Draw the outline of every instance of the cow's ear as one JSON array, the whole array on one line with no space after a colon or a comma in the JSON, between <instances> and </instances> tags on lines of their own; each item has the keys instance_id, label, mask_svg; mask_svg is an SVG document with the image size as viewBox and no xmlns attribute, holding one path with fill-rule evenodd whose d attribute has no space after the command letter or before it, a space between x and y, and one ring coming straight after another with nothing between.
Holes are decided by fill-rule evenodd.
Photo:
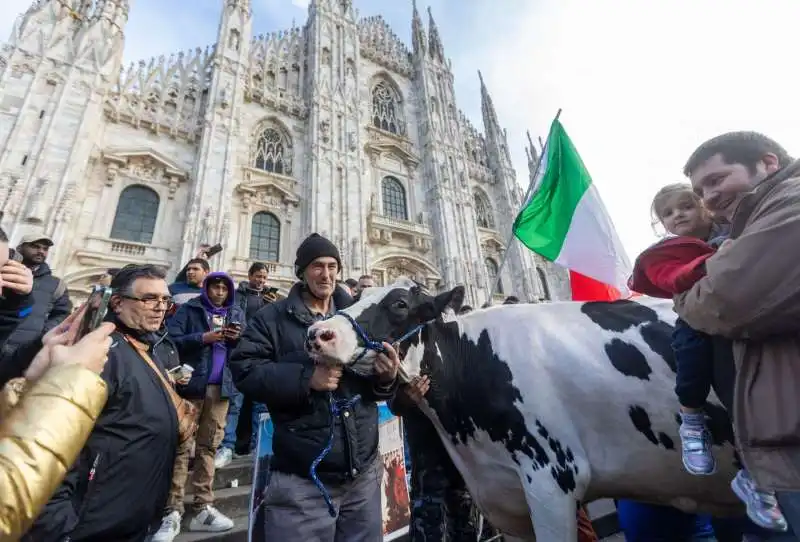
<instances>
[{"instance_id":1,"label":"cow's ear","mask_svg":"<svg viewBox=\"0 0 800 542\"><path fill-rule=\"evenodd\" d=\"M457 313L463 304L465 295L465 288L462 286L456 286L456 287L435 297L433 302L435 311L437 316L441 315L448 307L452 308Z\"/></svg>"}]
</instances>

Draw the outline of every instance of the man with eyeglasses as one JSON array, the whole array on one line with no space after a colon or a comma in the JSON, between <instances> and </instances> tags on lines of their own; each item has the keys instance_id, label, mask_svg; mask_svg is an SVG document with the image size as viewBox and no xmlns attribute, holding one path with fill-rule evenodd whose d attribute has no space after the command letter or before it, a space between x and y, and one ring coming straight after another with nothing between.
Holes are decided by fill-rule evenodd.
<instances>
[{"instance_id":1,"label":"man with eyeglasses","mask_svg":"<svg viewBox=\"0 0 800 542\"><path fill-rule=\"evenodd\" d=\"M179 428L176 407L165 387L165 380L169 381L167 370L179 365L177 348L166 334L158 333L166 312L173 303L161 267L129 265L119 270L110 284L113 291L107 317L116 327L102 376L108 388L108 401L97 420L93 431L74 466L29 533L27 540L69 540L73 542L96 540L130 542L143 540L160 521L170 489L174 461L179 440Z\"/></svg>"}]
</instances>

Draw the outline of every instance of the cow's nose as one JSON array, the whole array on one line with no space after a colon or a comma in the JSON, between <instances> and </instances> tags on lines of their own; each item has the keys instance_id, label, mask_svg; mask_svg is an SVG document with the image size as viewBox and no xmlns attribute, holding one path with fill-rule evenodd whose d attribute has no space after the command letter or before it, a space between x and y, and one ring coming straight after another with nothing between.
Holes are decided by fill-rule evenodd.
<instances>
[{"instance_id":1,"label":"cow's nose","mask_svg":"<svg viewBox=\"0 0 800 542\"><path fill-rule=\"evenodd\" d=\"M307 337L309 341L314 341L317 335L317 330L312 328L308 330L308 335Z\"/></svg>"},{"instance_id":2,"label":"cow's nose","mask_svg":"<svg viewBox=\"0 0 800 542\"><path fill-rule=\"evenodd\" d=\"M318 341L322 343L326 343L330 342L334 340L336 335L332 329L323 329L318 335Z\"/></svg>"}]
</instances>

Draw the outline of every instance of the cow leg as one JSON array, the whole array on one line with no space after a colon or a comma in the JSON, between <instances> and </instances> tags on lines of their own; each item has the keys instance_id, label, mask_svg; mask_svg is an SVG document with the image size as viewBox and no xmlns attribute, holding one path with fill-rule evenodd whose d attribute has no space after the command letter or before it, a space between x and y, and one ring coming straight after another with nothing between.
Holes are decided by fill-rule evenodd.
<instances>
[{"instance_id":1,"label":"cow leg","mask_svg":"<svg viewBox=\"0 0 800 542\"><path fill-rule=\"evenodd\" d=\"M549 471L541 471L532 477L528 477L523 472L522 481L529 510L534 529L535 539L541 541L578 542L577 513L577 502L575 496L570 493L564 493L558 486L554 484Z\"/></svg>"}]
</instances>

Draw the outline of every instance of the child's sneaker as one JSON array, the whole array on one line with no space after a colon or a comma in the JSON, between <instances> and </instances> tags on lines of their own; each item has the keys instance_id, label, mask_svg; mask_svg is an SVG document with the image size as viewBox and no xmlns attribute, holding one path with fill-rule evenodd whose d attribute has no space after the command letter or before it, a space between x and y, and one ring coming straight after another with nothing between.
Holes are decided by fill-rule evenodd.
<instances>
[{"instance_id":1,"label":"child's sneaker","mask_svg":"<svg viewBox=\"0 0 800 542\"><path fill-rule=\"evenodd\" d=\"M685 470L694 475L709 475L715 472L715 460L713 456L711 445L711 436L705 425L705 417L703 413L693 414L682 413L682 423L679 430L682 444L682 459Z\"/></svg>"},{"instance_id":2,"label":"child's sneaker","mask_svg":"<svg viewBox=\"0 0 800 542\"><path fill-rule=\"evenodd\" d=\"M731 483L731 487L734 492L746 505L748 517L760 527L773 531L784 532L788 531L788 524L780 509L774 492L759 490L745 470L740 470Z\"/></svg>"}]
</instances>

